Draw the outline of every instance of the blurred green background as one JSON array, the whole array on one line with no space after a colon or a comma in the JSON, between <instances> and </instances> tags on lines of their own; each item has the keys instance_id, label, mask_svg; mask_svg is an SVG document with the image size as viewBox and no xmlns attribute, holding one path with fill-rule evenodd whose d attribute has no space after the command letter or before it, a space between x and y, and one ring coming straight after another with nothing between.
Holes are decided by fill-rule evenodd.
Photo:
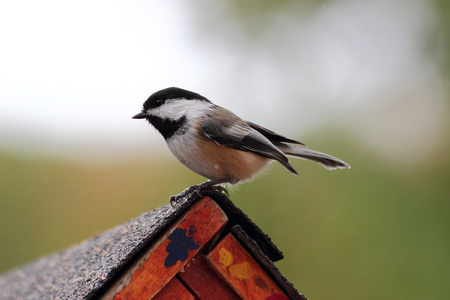
<instances>
[{"instance_id":1,"label":"blurred green background","mask_svg":"<svg viewBox=\"0 0 450 300\"><path fill-rule=\"evenodd\" d=\"M1 36L12 41L1 50L3 63L13 60L0 74L3 84L0 88L0 273L70 246L168 202L169 196L204 180L181 165L171 156L162 139L149 124L131 119L149 94L161 88L176 85L198 92L245 118L304 142L312 148L338 157L351 164L352 170L329 171L311 162L291 160L301 176L293 176L277 163L256 180L233 189L229 198L268 234L286 256L277 265L298 290L310 299L447 299L450 294L450 160L449 100L450 84L450 1L322 1L200 1L171 3L137 1L127 3L108 1L92 7L89 1L67 8L57 2L39 3L38 8L48 12L52 21L40 28L45 19L37 13L37 22L12 35L13 26L0 31ZM15 25L34 10L26 7L0 7L5 25ZM56 31L40 44L24 49L29 34L44 34L46 29L62 28L62 37ZM77 22L82 15L96 37L87 38ZM52 51L52 41L60 48ZM76 45L75 53L68 52Z\"/></svg>"}]
</instances>

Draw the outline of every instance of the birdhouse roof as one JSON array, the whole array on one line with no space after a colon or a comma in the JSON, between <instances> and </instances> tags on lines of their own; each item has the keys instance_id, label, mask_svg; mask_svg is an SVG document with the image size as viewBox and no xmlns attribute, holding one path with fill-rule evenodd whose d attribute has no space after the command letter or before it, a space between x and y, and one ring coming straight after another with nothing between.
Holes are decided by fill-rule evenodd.
<instances>
[{"instance_id":1,"label":"birdhouse roof","mask_svg":"<svg viewBox=\"0 0 450 300\"><path fill-rule=\"evenodd\" d=\"M198 197L192 197L183 204L176 207L166 205L145 213L134 219L69 248L41 258L34 262L8 272L0 277L0 299L88 299L94 297L122 270L148 245L161 236L174 220L196 202ZM228 217L227 225L234 234L241 237L245 242L247 249L251 249L253 254L271 274L278 284L283 287L291 298L304 299L287 279L278 270L272 263L283 258L281 251L276 247L269 237L223 194L212 192L208 195L216 202Z\"/></svg>"}]
</instances>

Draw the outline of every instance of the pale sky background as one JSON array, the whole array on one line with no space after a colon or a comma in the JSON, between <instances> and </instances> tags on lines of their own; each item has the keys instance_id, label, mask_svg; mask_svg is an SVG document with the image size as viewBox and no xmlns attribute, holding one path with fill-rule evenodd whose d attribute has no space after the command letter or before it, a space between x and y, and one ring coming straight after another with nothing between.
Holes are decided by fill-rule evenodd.
<instances>
[{"instance_id":1,"label":"pale sky background","mask_svg":"<svg viewBox=\"0 0 450 300\"><path fill-rule=\"evenodd\" d=\"M300 138L326 125L340 130L394 160L403 160L410 163L433 151L446 136L448 123L445 93L450 87L439 75L437 63L426 52L426 38L434 26L434 9L428 1L386 0L342 0L316 7L306 2L293 1L250 19L245 14L240 18L226 1L50 1L0 1L0 149L38 155L86 160L113 159L154 151L170 154L161 136L146 122L131 119L151 93L169 86L176 86L198 92L218 104L232 110L242 117L308 143Z\"/></svg>"}]
</instances>

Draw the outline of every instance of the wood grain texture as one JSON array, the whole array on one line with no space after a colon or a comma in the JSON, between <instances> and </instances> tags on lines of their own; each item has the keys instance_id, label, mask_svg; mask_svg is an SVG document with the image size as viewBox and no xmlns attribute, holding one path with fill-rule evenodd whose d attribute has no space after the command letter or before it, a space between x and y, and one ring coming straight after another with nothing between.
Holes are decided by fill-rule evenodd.
<instances>
[{"instance_id":1,"label":"wood grain texture","mask_svg":"<svg viewBox=\"0 0 450 300\"><path fill-rule=\"evenodd\" d=\"M211 198L205 197L194 205L175 222L144 256L113 288L113 296L105 299L149 299L158 293L179 271L190 259L199 252L210 239L224 227L228 219L225 214Z\"/></svg>"},{"instance_id":2,"label":"wood grain texture","mask_svg":"<svg viewBox=\"0 0 450 300\"><path fill-rule=\"evenodd\" d=\"M289 299L286 295L253 258L239 243L231 234L228 234L214 249L210 254L206 256L206 259L215 269L235 290L243 299Z\"/></svg>"},{"instance_id":3,"label":"wood grain texture","mask_svg":"<svg viewBox=\"0 0 450 300\"><path fill-rule=\"evenodd\" d=\"M194 291L195 295L200 299L230 300L241 299L226 283L205 261L203 253L199 253L182 269L178 275L190 289Z\"/></svg>"},{"instance_id":4,"label":"wood grain texture","mask_svg":"<svg viewBox=\"0 0 450 300\"><path fill-rule=\"evenodd\" d=\"M175 277L167 283L167 284L156 296L151 299L156 300L194 300L195 296L190 293L188 289L180 282L180 280Z\"/></svg>"}]
</instances>

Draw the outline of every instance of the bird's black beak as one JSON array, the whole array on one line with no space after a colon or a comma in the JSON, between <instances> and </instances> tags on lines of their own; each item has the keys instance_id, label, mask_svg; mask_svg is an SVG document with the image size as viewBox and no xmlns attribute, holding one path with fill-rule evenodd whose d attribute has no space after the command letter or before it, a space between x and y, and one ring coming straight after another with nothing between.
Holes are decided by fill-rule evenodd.
<instances>
[{"instance_id":1,"label":"bird's black beak","mask_svg":"<svg viewBox=\"0 0 450 300\"><path fill-rule=\"evenodd\" d=\"M132 117L134 119L142 119L147 118L148 115L146 113L142 112L139 113Z\"/></svg>"}]
</instances>

